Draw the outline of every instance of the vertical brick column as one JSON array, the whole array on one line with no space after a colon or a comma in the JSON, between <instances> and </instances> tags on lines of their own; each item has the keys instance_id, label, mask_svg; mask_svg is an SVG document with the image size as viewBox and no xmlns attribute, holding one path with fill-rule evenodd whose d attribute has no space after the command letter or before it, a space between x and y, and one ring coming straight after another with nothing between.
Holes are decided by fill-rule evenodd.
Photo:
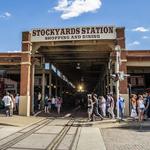
<instances>
[{"instance_id":1,"label":"vertical brick column","mask_svg":"<svg viewBox=\"0 0 150 150\"><path fill-rule=\"evenodd\" d=\"M117 35L116 40L117 43L115 44L120 45L121 49L125 49L125 28L123 27L121 28L116 28L116 37Z\"/></svg>"},{"instance_id":2,"label":"vertical brick column","mask_svg":"<svg viewBox=\"0 0 150 150\"><path fill-rule=\"evenodd\" d=\"M19 111L19 115L28 116L30 116L30 79L31 63L31 55L30 53L31 49L30 38L30 33L28 32L23 32L22 37L22 50L21 67L21 74L20 91L20 96Z\"/></svg>"},{"instance_id":3,"label":"vertical brick column","mask_svg":"<svg viewBox=\"0 0 150 150\"><path fill-rule=\"evenodd\" d=\"M121 60L120 71L123 71L126 75L127 73L127 65L126 67L127 60L126 55L126 51L121 51ZM128 90L128 87L127 78L123 79L125 80L120 81L120 93L123 94L127 94Z\"/></svg>"},{"instance_id":4,"label":"vertical brick column","mask_svg":"<svg viewBox=\"0 0 150 150\"><path fill-rule=\"evenodd\" d=\"M127 61L126 55L126 51L124 50L125 48L125 31L124 33L125 28L116 28L116 32L117 36L116 43L118 45L120 45L121 50L121 54L120 58L121 56L121 62L122 60L120 67L120 69L118 70L125 72L123 73L127 73L126 61ZM119 90L120 88L120 93L123 94L127 94L127 79L126 79L122 81L120 81L120 86Z\"/></svg>"},{"instance_id":5,"label":"vertical brick column","mask_svg":"<svg viewBox=\"0 0 150 150\"><path fill-rule=\"evenodd\" d=\"M127 61L125 47L126 49L125 42L125 28L123 27L121 28L117 28L116 31L117 35L116 44L119 45L120 45L121 51L121 60L120 71L123 71L126 75L127 71L127 67L126 65ZM129 99L128 90L128 86L127 79L122 80L124 81L120 81L119 86L120 93L125 100L125 115L128 116L129 116Z\"/></svg>"}]
</instances>

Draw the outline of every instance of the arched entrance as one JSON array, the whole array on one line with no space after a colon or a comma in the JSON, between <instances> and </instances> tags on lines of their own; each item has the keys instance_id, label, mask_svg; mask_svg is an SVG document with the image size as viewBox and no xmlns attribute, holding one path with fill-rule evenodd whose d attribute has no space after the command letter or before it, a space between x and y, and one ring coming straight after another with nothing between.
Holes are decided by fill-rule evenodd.
<instances>
[{"instance_id":1,"label":"arched entrance","mask_svg":"<svg viewBox=\"0 0 150 150\"><path fill-rule=\"evenodd\" d=\"M84 84L84 91L89 92L96 92L100 95L104 95L108 92L113 91L113 85L109 74L115 73L115 67L114 65L115 61L114 57L115 53L114 50L117 43L123 50L125 47L124 28L119 28L104 26L102 27L88 27L56 29L36 29L31 32L23 32L22 49L23 54L22 58L21 69L21 94L20 115L29 115L31 110L33 112L33 104L35 88L35 82L36 76L40 76L41 80L41 87L42 99L44 99L46 92L50 95L61 95L62 92L69 92L73 90L78 90L77 88L79 84ZM120 69L126 71L126 60L121 64ZM120 93L127 94L127 82ZM123 52L121 57L124 57ZM66 83L62 84L63 80ZM31 104L32 108L30 109L30 105ZM120 85L122 85L123 81ZM69 91L67 91L69 87Z\"/></svg>"}]
</instances>

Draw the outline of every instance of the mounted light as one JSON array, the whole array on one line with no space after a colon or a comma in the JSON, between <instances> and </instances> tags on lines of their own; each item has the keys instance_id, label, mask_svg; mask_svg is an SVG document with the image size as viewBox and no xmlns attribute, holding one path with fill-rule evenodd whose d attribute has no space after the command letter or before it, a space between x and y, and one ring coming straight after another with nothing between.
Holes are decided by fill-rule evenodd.
<instances>
[{"instance_id":1,"label":"mounted light","mask_svg":"<svg viewBox=\"0 0 150 150\"><path fill-rule=\"evenodd\" d=\"M83 84L79 84L78 87L77 91L80 92L84 92L84 88Z\"/></svg>"},{"instance_id":2,"label":"mounted light","mask_svg":"<svg viewBox=\"0 0 150 150\"><path fill-rule=\"evenodd\" d=\"M80 63L77 63L76 69L80 69Z\"/></svg>"}]
</instances>

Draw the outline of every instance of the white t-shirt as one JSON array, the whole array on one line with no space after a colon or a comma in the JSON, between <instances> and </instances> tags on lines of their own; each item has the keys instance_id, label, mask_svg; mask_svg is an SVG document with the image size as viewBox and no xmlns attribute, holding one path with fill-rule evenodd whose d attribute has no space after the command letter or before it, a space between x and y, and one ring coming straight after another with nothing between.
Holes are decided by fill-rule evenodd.
<instances>
[{"instance_id":1,"label":"white t-shirt","mask_svg":"<svg viewBox=\"0 0 150 150\"><path fill-rule=\"evenodd\" d=\"M5 106L10 106L12 104L12 100L10 96L6 95L8 96L4 96L2 100L4 101Z\"/></svg>"},{"instance_id":2,"label":"white t-shirt","mask_svg":"<svg viewBox=\"0 0 150 150\"><path fill-rule=\"evenodd\" d=\"M52 102L50 103L55 104L55 98L52 98Z\"/></svg>"},{"instance_id":3,"label":"white t-shirt","mask_svg":"<svg viewBox=\"0 0 150 150\"><path fill-rule=\"evenodd\" d=\"M19 102L20 96L16 96L15 99L15 103L18 104Z\"/></svg>"}]
</instances>

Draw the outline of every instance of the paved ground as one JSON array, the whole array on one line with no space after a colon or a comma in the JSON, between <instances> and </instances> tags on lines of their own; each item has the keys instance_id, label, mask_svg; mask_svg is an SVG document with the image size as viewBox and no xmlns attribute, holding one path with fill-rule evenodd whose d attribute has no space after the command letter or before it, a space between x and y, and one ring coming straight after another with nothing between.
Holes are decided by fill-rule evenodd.
<instances>
[{"instance_id":1,"label":"paved ground","mask_svg":"<svg viewBox=\"0 0 150 150\"><path fill-rule=\"evenodd\" d=\"M0 116L0 149L2 150L6 149L11 150L38 150L36 149L42 150L46 149L46 150L50 149L65 150L150 150L150 144L149 140L150 134L150 120L142 123L135 122L128 120L121 122L116 122L116 120L112 120L106 119L103 121L88 122L86 117L79 117L72 118L67 114L60 117L46 117L22 117L18 116L8 117Z\"/></svg>"}]
</instances>

